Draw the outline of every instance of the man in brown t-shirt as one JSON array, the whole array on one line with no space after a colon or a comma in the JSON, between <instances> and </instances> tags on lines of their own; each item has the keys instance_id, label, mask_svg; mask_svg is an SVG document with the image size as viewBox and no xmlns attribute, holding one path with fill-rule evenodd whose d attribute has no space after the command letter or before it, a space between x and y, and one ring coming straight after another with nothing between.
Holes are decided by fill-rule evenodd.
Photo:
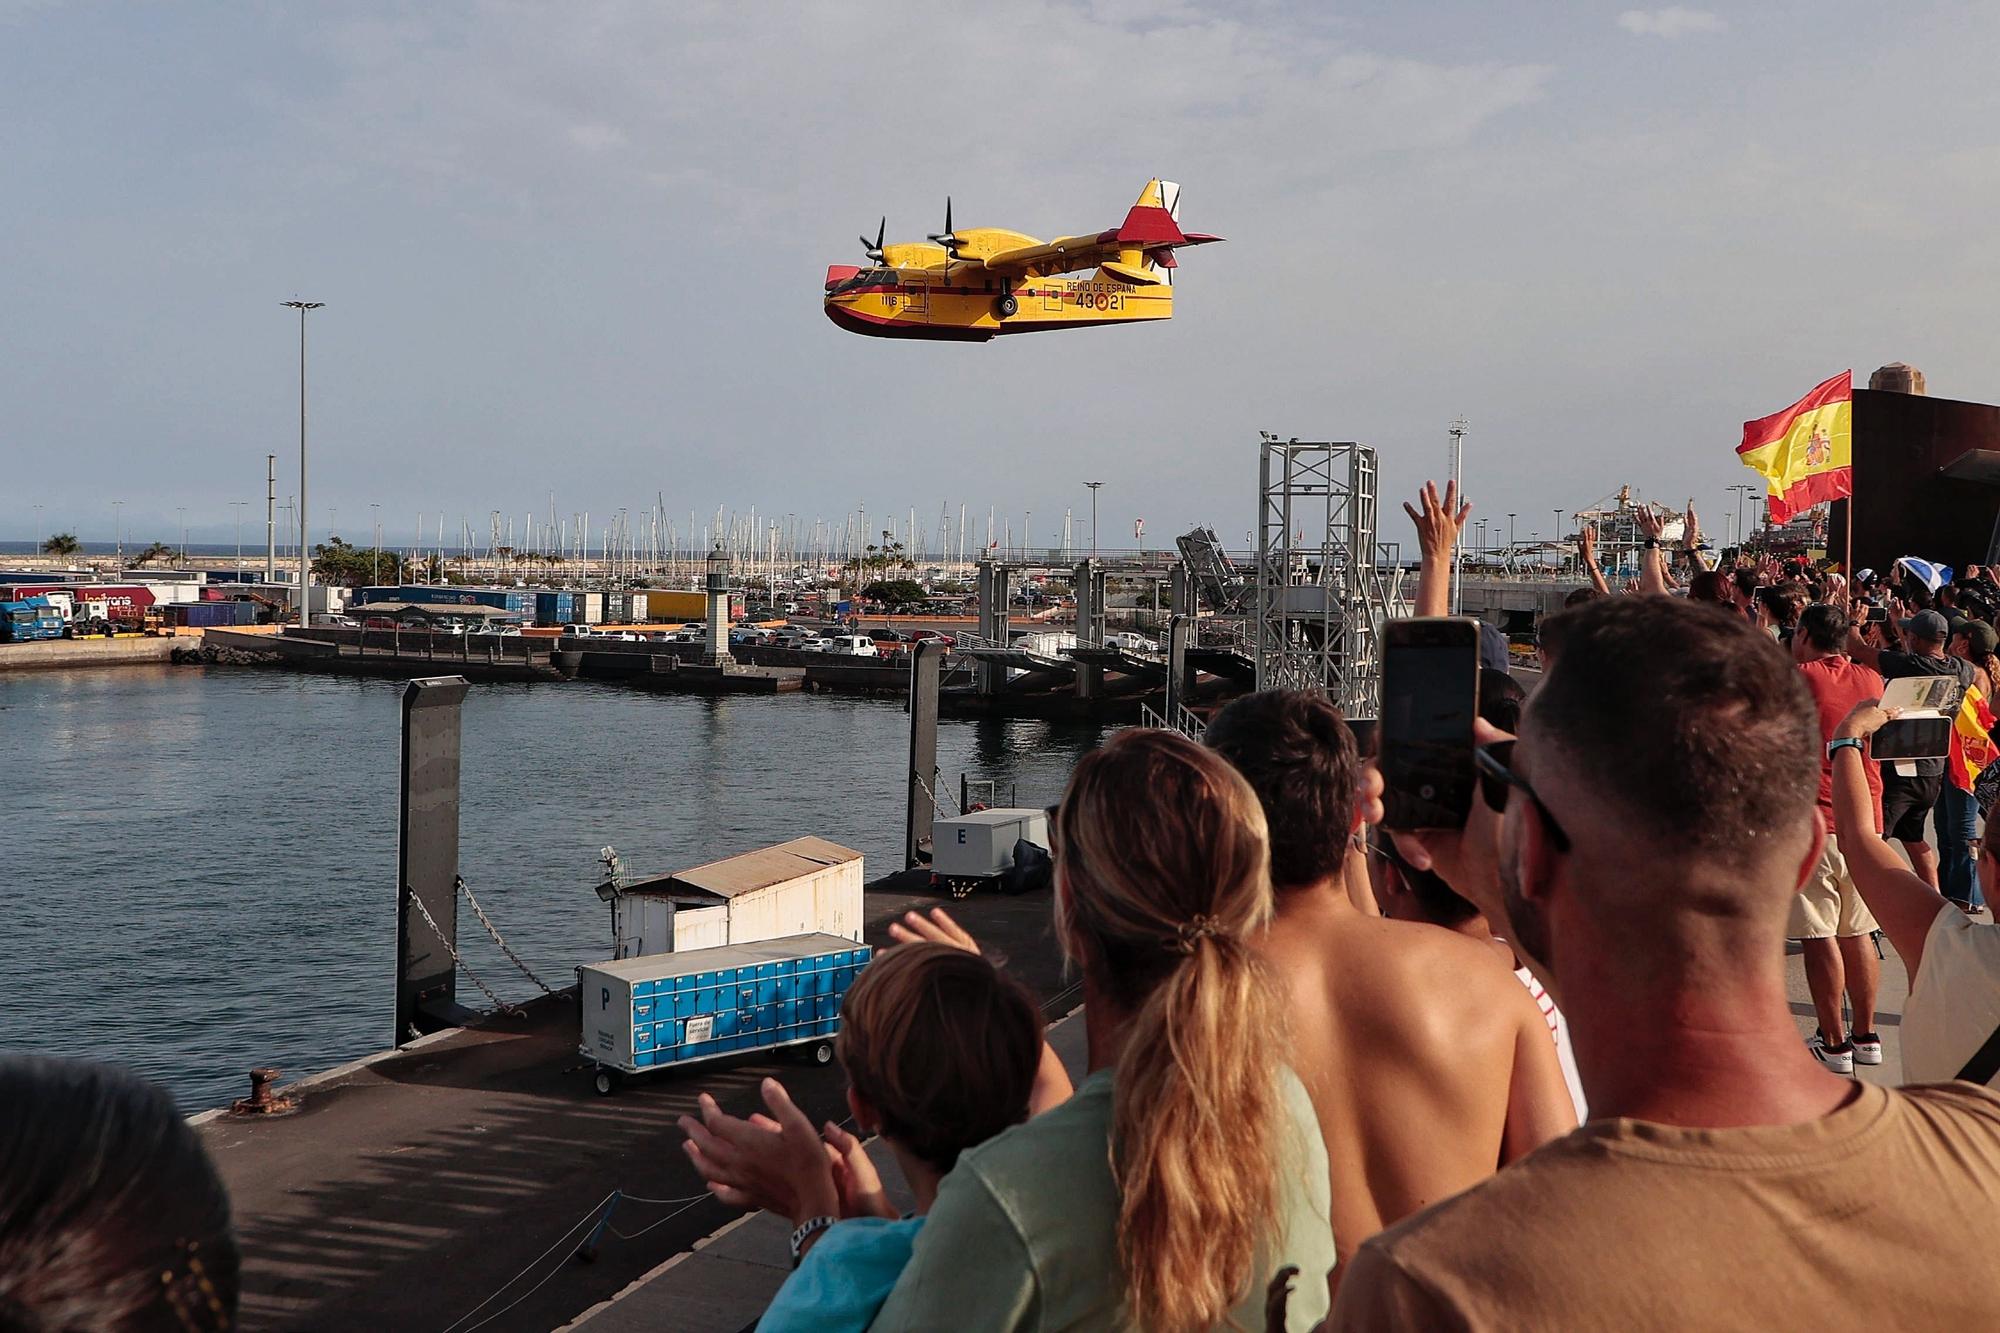
<instances>
[{"instance_id":1,"label":"man in brown t-shirt","mask_svg":"<svg viewBox=\"0 0 2000 1333\"><path fill-rule=\"evenodd\" d=\"M1787 1000L1782 945L1791 897L1817 859L1823 831L1815 810L1822 742L1809 693L1782 651L1739 619L1665 597L1631 597L1593 601L1562 616L1562 650L1527 708L1518 745L1488 747L1481 774L1504 819L1479 801L1464 834L1404 841L1405 856L1432 864L1529 955L1564 1009L1593 1118L1588 1125L1365 1243L1341 1280L1334 1329L1523 1329L1992 1327L2000 1318L2000 1290L1985 1276L1993 1219L2000 1216L2000 1095L1958 1084L1887 1090L1830 1074L1801 1046Z\"/></svg>"}]
</instances>

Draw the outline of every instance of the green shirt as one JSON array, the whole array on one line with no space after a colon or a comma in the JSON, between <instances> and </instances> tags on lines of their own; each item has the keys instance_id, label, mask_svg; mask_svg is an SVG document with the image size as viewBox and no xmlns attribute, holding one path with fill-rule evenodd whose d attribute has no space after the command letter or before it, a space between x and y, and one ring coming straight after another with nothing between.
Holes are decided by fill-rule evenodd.
<instances>
[{"instance_id":1,"label":"green shirt","mask_svg":"<svg viewBox=\"0 0 2000 1333\"><path fill-rule=\"evenodd\" d=\"M943 1181L909 1263L871 1327L871 1333L1004 1330L1013 1333L1127 1328L1115 1235L1120 1202L1109 1163L1114 1087L1109 1069L1089 1075L1068 1101L964 1154ZM1290 1133L1281 1160L1278 1207L1256 1275L1232 1313L1242 1329L1263 1330L1267 1282L1284 1265L1297 1265L1286 1328L1304 1333L1328 1311L1326 1276L1334 1266L1327 1159L1309 1096L1291 1070L1280 1068L1281 1102Z\"/></svg>"}]
</instances>

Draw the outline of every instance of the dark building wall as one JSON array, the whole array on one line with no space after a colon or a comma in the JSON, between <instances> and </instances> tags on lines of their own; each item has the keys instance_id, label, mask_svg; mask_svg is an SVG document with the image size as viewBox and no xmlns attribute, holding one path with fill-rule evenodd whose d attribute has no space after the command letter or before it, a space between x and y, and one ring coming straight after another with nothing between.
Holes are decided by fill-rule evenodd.
<instances>
[{"instance_id":1,"label":"dark building wall","mask_svg":"<svg viewBox=\"0 0 2000 1333\"><path fill-rule=\"evenodd\" d=\"M1900 556L1920 556L1963 569L1967 563L1986 563L2000 501L2000 486L1942 476L1940 471L1973 449L2000 452L2000 406L1903 393L1855 389L1853 426L1855 567L1884 568ZM1847 501L1832 505L1830 552L1837 560L1843 557Z\"/></svg>"}]
</instances>

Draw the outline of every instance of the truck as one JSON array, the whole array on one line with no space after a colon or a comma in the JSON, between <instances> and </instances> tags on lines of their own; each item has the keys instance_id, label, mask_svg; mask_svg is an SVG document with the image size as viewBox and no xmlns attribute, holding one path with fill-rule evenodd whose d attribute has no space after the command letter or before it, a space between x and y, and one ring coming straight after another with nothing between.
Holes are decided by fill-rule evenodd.
<instances>
[{"instance_id":1,"label":"truck","mask_svg":"<svg viewBox=\"0 0 2000 1333\"><path fill-rule=\"evenodd\" d=\"M593 1085L600 1096L614 1093L625 1078L747 1051L793 1049L814 1065L830 1064L845 994L872 954L869 947L839 936L813 933L760 941L646 955L577 967L581 1015L580 1053L593 1064Z\"/></svg>"},{"instance_id":2,"label":"truck","mask_svg":"<svg viewBox=\"0 0 2000 1333\"><path fill-rule=\"evenodd\" d=\"M37 595L16 601L0 602L0 642L22 642L61 638L64 634L66 620L60 608L46 596Z\"/></svg>"}]
</instances>

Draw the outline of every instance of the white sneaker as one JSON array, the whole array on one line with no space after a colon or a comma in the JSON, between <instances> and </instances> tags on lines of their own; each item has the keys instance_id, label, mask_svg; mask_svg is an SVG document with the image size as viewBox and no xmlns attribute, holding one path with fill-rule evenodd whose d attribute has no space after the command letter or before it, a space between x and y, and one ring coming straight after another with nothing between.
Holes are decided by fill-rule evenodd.
<instances>
[{"instance_id":1,"label":"white sneaker","mask_svg":"<svg viewBox=\"0 0 2000 1333\"><path fill-rule=\"evenodd\" d=\"M1849 1040L1853 1048L1854 1059L1857 1064L1875 1066L1883 1064L1882 1044L1879 1035L1875 1033L1851 1033Z\"/></svg>"},{"instance_id":2,"label":"white sneaker","mask_svg":"<svg viewBox=\"0 0 2000 1333\"><path fill-rule=\"evenodd\" d=\"M1815 1033L1805 1040L1808 1048L1817 1060L1837 1074L1852 1076L1855 1062L1855 1048L1852 1042L1846 1040L1836 1046L1826 1043L1822 1032L1816 1029Z\"/></svg>"}]
</instances>

